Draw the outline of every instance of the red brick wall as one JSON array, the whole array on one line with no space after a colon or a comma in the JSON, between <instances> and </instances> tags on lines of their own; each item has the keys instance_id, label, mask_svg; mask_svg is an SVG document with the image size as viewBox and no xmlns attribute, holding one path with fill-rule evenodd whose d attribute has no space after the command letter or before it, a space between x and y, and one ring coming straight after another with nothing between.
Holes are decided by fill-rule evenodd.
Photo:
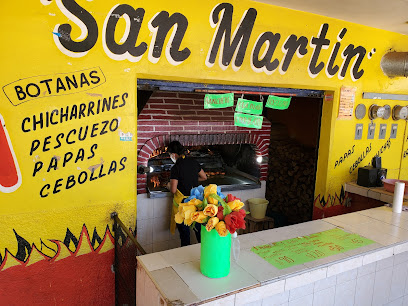
<instances>
[{"instance_id":1,"label":"red brick wall","mask_svg":"<svg viewBox=\"0 0 408 306\"><path fill-rule=\"evenodd\" d=\"M251 129L234 126L234 107L208 110L204 109L204 94L194 93L157 92L153 94L140 114L137 121L138 139L138 165L142 165L146 166L151 153L157 148L165 146L172 140L179 140L184 146L195 145L246 143L256 144L257 149L257 155L267 157L270 138L271 123L264 117L262 129ZM138 175L137 182L137 189L138 193L146 193L146 175ZM265 180L268 168L267 162L260 165L261 173L261 180Z\"/></svg>"}]
</instances>

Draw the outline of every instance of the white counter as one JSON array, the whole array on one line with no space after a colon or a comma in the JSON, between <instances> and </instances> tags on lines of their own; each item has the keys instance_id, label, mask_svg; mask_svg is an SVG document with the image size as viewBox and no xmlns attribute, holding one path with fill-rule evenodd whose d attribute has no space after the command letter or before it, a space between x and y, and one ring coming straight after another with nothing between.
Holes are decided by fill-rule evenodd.
<instances>
[{"instance_id":1,"label":"white counter","mask_svg":"<svg viewBox=\"0 0 408 306\"><path fill-rule=\"evenodd\" d=\"M355 182L348 182L344 184L345 190L347 192L356 194L376 200L387 203L392 203L394 194L392 192L386 191L384 187L368 187L360 186ZM404 195L403 202L405 206L408 206L408 195Z\"/></svg>"},{"instance_id":2,"label":"white counter","mask_svg":"<svg viewBox=\"0 0 408 306\"><path fill-rule=\"evenodd\" d=\"M393 214L391 208L380 207L353 213L240 236L241 250L239 261L231 264L231 272L227 277L219 279L209 279L201 274L199 268L200 245L198 244L142 256L138 258L137 285L137 305L174 305L193 304L216 305L325 305L360 305L385 305L391 301L396 305L408 305L408 212ZM346 252L280 270L276 268L251 251L252 247L328 230L339 227L375 241L376 243Z\"/></svg>"}]
</instances>

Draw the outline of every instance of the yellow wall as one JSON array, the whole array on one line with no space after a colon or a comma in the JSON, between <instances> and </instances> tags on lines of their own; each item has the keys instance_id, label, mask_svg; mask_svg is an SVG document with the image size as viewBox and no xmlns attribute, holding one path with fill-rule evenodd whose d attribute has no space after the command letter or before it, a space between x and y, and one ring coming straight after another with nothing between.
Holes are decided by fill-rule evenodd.
<instances>
[{"instance_id":1,"label":"yellow wall","mask_svg":"<svg viewBox=\"0 0 408 306\"><path fill-rule=\"evenodd\" d=\"M0 113L4 118L22 175L22 184L15 192L0 194L0 255L6 247L14 255L18 249L13 229L31 243L39 244L41 239L45 244L50 239L63 240L67 227L78 236L84 223L90 229L95 228L102 235L107 224L110 224L110 213L115 210L129 227L134 227L136 210L136 78L144 78L183 81L326 90L333 95L333 100L324 101L316 195L325 196L339 194L342 183L356 178L356 170L350 174L348 169L371 142L371 152L360 165L365 165L387 140L378 140L379 123L387 123L389 133L392 120L377 120L377 131L374 141L365 140L368 118L361 120L338 120L337 115L341 85L357 87L356 104L363 103L368 107L371 103L397 105L396 101L362 100L362 92L408 94L406 78L389 79L380 70L380 59L389 50L408 51L408 38L402 35L320 16L246 1L233 1L233 32L246 10L253 8L258 12L242 66L234 70L232 66L220 67L217 60L211 68L205 63L216 28L210 25L211 12L219 3L215 1L152 1L124 2L136 8L144 8L145 14L136 43L147 42L148 50L139 59L121 59L107 53L104 48L104 22L117 1L79 0L78 4L91 14L98 26L98 38L95 44L87 53L77 57L57 46L56 25L67 23L72 25L72 37L75 42L82 32L63 7L76 2L56 0L8 2L1 3L0 36L2 42L0 79L2 87L25 78L37 83L44 76L53 78L69 76L78 71L99 67L106 79L104 83L87 90L50 96L42 86L41 97L14 106L4 94L13 95L13 88L8 87L0 95ZM310 77L307 68L313 52L311 45L306 46L308 51L301 59L295 55L286 73L282 75L278 69L271 74L255 71L251 66L251 54L259 34L268 31L282 34L274 55L280 62L283 57L282 46L286 38L292 34L310 39L318 34L323 23L330 25L326 37L331 40L329 48L320 53L319 62L327 63L341 28L348 28L341 42L340 53L349 44L364 47L368 53L376 49L371 59L365 56L360 67L365 72L361 78L354 81L350 75L351 63L344 78L328 77L323 69L315 78ZM175 65L166 57L164 48L161 56L156 63L148 55L154 37L147 23L160 11L183 14L189 22L180 49L188 48L191 53L186 60ZM128 93L125 106L101 114L65 122L35 131L22 132L22 122L24 118L64 107L96 100L102 97L112 97ZM121 141L118 130L44 152L40 148L30 157L30 146L36 138L43 144L45 137L50 136L54 143L57 133L66 133L72 129L120 117L120 131L133 133L133 141ZM66 184L67 178L100 163L108 168L112 160L119 161L123 156L127 157L125 170L68 189L41 199L39 192L44 184L53 184L61 177ZM391 147L382 154L383 166L389 169L389 177L398 177L402 151L406 126L405 121L398 121L398 138L391 141ZM45 172L53 155L61 157L68 151L75 153L81 148L88 150L95 143L99 144L94 157L75 164L71 161L67 166ZM125 31L125 18L120 18L114 36L118 42ZM356 122L364 124L363 140L353 141ZM338 167L334 168L335 161L355 144L354 152ZM35 161L44 161L44 167L36 176L32 177ZM401 178L408 178L408 165L405 157L402 162ZM341 66L343 60L339 54L334 63ZM15 83L26 87L27 79ZM166 39L165 46L169 41L170 33Z\"/></svg>"}]
</instances>

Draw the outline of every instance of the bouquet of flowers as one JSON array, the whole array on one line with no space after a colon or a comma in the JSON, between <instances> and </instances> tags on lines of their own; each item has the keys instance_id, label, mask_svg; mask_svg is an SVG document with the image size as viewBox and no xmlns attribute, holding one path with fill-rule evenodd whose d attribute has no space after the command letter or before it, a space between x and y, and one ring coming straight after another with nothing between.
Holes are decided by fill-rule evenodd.
<instances>
[{"instance_id":1,"label":"bouquet of flowers","mask_svg":"<svg viewBox=\"0 0 408 306\"><path fill-rule=\"evenodd\" d=\"M226 196L221 193L221 189L214 184L211 184L205 187L201 186L201 185L191 190L191 195L181 203L176 203L174 200L173 204L179 209L175 216L175 221L180 224L183 223L188 226L194 226L196 222L202 224L208 232L215 228L215 229L221 237L227 236L228 231L232 234L238 229L245 229L245 221L244 219L247 213L243 208L244 204L239 198L237 198L230 194Z\"/></svg>"}]
</instances>

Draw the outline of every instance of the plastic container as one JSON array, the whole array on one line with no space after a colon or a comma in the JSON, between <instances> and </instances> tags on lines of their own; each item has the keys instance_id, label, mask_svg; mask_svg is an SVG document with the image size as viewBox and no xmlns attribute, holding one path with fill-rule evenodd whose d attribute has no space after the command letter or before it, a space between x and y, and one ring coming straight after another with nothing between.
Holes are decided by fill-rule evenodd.
<instances>
[{"instance_id":1,"label":"plastic container","mask_svg":"<svg viewBox=\"0 0 408 306\"><path fill-rule=\"evenodd\" d=\"M408 181L396 179L383 179L382 181L384 185L385 190L390 192L392 193L394 192L395 184L396 182L400 182L405 183L405 187L404 194L407 195L408 195Z\"/></svg>"},{"instance_id":2,"label":"plastic container","mask_svg":"<svg viewBox=\"0 0 408 306\"><path fill-rule=\"evenodd\" d=\"M232 257L234 261L234 262L238 262L240 253L240 243L239 239L237 235L237 232L235 232L230 236L232 237L231 242L232 240L232 247L231 245L232 253Z\"/></svg>"},{"instance_id":3,"label":"plastic container","mask_svg":"<svg viewBox=\"0 0 408 306\"><path fill-rule=\"evenodd\" d=\"M231 257L231 235L228 231L228 235L224 237L219 236L218 232L214 229L209 232L206 230L204 226L201 226L201 246L200 269L202 274L210 278L219 278L224 277L228 275L230 271Z\"/></svg>"},{"instance_id":4,"label":"plastic container","mask_svg":"<svg viewBox=\"0 0 408 306\"><path fill-rule=\"evenodd\" d=\"M267 208L269 201L265 199L259 198L252 198L248 200L250 208L250 212L252 217L256 219L261 219L265 218L265 216Z\"/></svg>"}]
</instances>

